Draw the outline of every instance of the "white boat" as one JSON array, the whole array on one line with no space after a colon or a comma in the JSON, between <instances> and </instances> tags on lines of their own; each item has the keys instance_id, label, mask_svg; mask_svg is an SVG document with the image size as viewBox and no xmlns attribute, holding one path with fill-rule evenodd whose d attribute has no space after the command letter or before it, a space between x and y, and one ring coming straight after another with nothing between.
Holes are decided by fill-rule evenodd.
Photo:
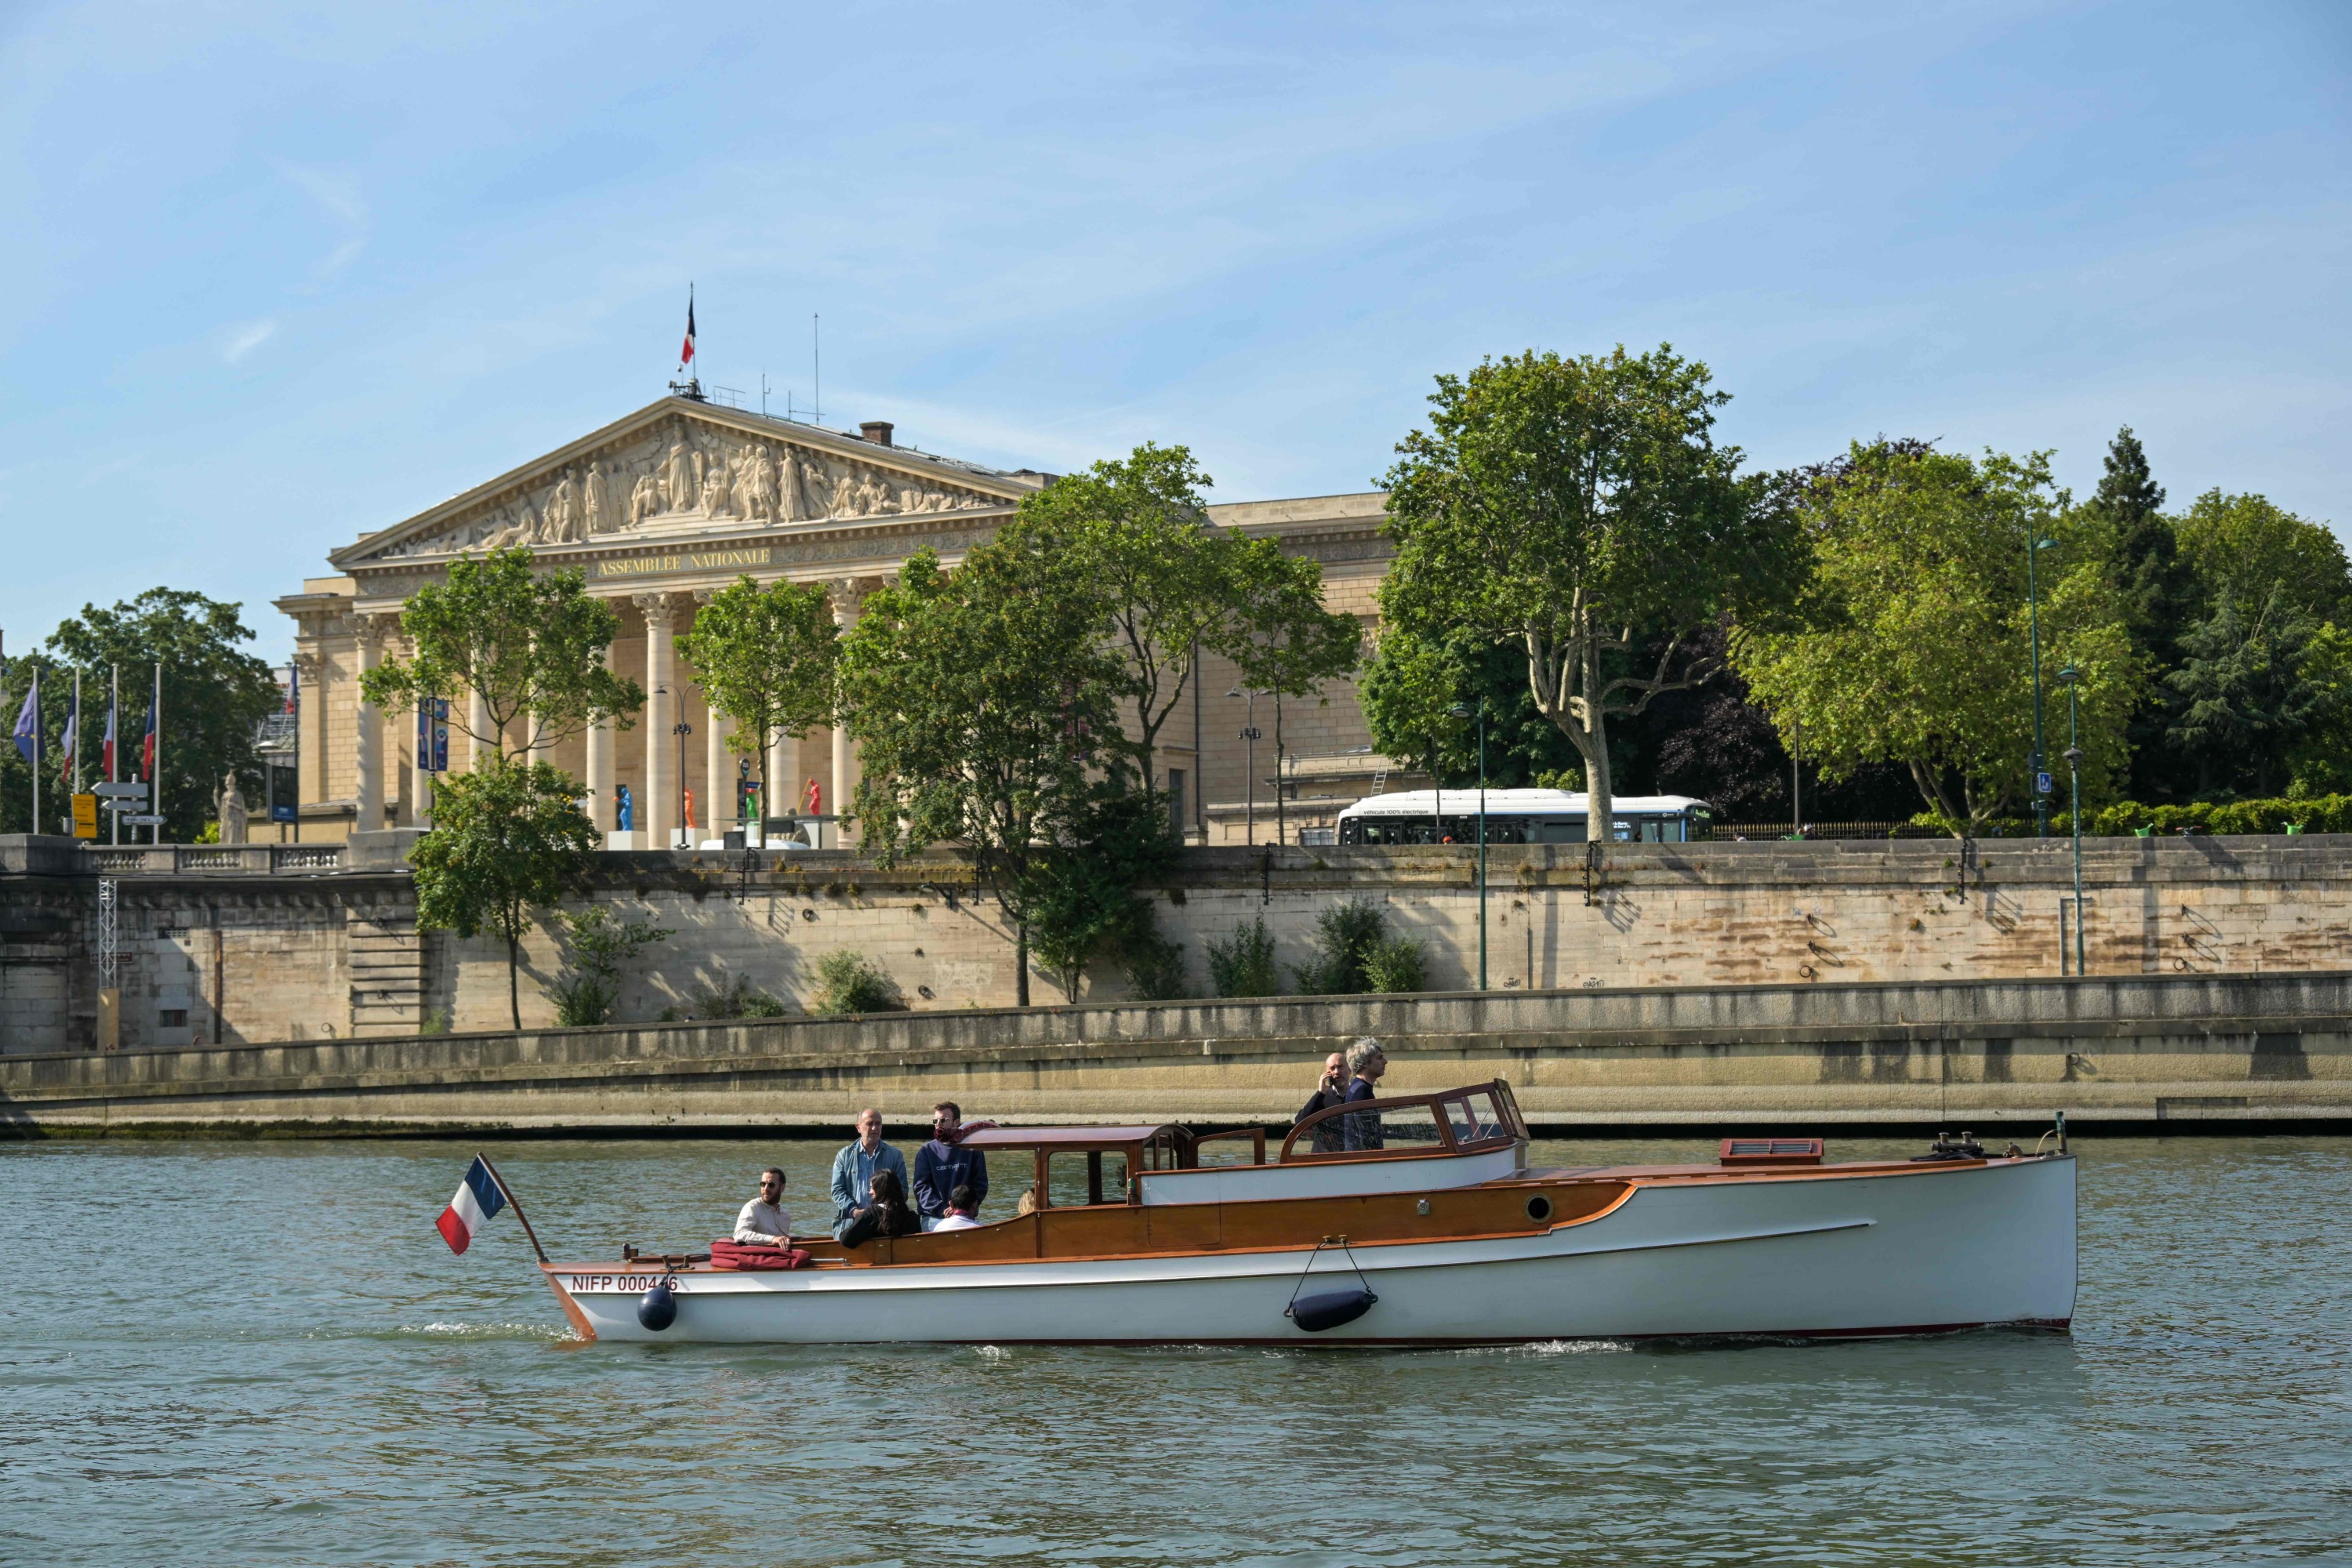
<instances>
[{"instance_id":1,"label":"white boat","mask_svg":"<svg viewBox=\"0 0 2352 1568\"><path fill-rule=\"evenodd\" d=\"M1026 1156L1036 1210L973 1229L875 1239L850 1249L827 1239L799 1243L794 1266L741 1270L701 1254L541 1266L567 1317L582 1339L751 1342L1257 1343L1445 1344L1669 1336L1873 1336L2001 1326L2066 1329L2075 1299L2075 1163L2066 1152L1992 1155L1946 1140L1922 1160L1823 1163L1818 1140L1726 1140L1718 1164L1529 1170L1527 1131L1505 1083L1328 1110L1301 1125L1271 1161L1261 1132L1193 1135L1173 1125L987 1130L968 1135L1002 1169Z\"/></svg>"}]
</instances>

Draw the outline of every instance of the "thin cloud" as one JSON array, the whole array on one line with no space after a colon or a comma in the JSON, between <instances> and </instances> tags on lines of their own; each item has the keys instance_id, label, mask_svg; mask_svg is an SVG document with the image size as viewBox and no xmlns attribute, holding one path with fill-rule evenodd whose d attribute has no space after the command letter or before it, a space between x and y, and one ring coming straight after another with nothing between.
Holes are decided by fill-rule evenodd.
<instances>
[{"instance_id":1,"label":"thin cloud","mask_svg":"<svg viewBox=\"0 0 2352 1568\"><path fill-rule=\"evenodd\" d=\"M234 329L224 342L221 352L225 363L234 365L273 336L278 329L274 320L264 319Z\"/></svg>"},{"instance_id":2,"label":"thin cloud","mask_svg":"<svg viewBox=\"0 0 2352 1568\"><path fill-rule=\"evenodd\" d=\"M315 268L314 280L323 281L354 260L365 247L370 226L368 210L351 178L277 159L274 165L280 175L312 198L329 220L343 231L343 237Z\"/></svg>"}]
</instances>

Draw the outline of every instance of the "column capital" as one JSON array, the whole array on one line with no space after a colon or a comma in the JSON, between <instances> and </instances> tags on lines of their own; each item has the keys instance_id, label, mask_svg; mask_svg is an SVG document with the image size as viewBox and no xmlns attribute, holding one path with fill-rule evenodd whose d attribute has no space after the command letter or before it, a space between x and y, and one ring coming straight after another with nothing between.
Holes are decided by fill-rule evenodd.
<instances>
[{"instance_id":1,"label":"column capital","mask_svg":"<svg viewBox=\"0 0 2352 1568\"><path fill-rule=\"evenodd\" d=\"M315 682L322 668L322 658L315 651L297 651L290 657L289 663L297 677L306 683Z\"/></svg>"},{"instance_id":2,"label":"column capital","mask_svg":"<svg viewBox=\"0 0 2352 1568\"><path fill-rule=\"evenodd\" d=\"M354 636L365 652L372 656L380 653L385 642L399 633L400 616L395 612L372 612L354 615L352 618Z\"/></svg>"},{"instance_id":3,"label":"column capital","mask_svg":"<svg viewBox=\"0 0 2352 1568\"><path fill-rule=\"evenodd\" d=\"M630 595L631 602L645 617L649 626L656 626L667 628L674 626L677 613L675 595L662 592Z\"/></svg>"}]
</instances>

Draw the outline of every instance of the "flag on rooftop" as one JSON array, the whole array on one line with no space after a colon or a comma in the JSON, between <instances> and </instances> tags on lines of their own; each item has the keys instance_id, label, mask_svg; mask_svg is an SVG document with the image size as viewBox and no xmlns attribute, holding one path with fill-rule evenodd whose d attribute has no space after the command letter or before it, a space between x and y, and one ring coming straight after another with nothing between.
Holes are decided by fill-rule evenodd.
<instances>
[{"instance_id":1,"label":"flag on rooftop","mask_svg":"<svg viewBox=\"0 0 2352 1568\"><path fill-rule=\"evenodd\" d=\"M436 1223L436 1227L454 1253L463 1254L482 1226L504 1207L508 1200L484 1158L477 1154L457 1193Z\"/></svg>"},{"instance_id":2,"label":"flag on rooftop","mask_svg":"<svg viewBox=\"0 0 2352 1568\"><path fill-rule=\"evenodd\" d=\"M696 352L696 331L694 305L690 289L688 314L681 355L681 369L689 366L694 359Z\"/></svg>"}]
</instances>

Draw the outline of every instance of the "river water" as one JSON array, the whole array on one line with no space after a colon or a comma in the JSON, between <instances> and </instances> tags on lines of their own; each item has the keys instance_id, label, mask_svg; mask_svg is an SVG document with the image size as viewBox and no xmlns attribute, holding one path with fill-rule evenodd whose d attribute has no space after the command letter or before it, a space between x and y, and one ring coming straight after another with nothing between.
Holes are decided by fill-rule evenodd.
<instances>
[{"instance_id":1,"label":"river water","mask_svg":"<svg viewBox=\"0 0 2352 1568\"><path fill-rule=\"evenodd\" d=\"M2272 1139L2082 1142L2083 1286L2074 1334L1980 1333L1911 1342L1395 1352L572 1346L510 1215L456 1258L431 1228L473 1150L446 1142L59 1143L0 1148L0 1226L15 1272L0 1300L0 1561L14 1563L632 1563L653 1560L804 1563L2194 1563L2352 1559L2352 1140ZM520 1142L493 1152L555 1255L611 1257L621 1240L680 1249L724 1231L761 1162L783 1163L803 1211L818 1210L831 1145L718 1141ZM1542 1164L1692 1157L1692 1144L1545 1143ZM1853 1141L1832 1157L1914 1151Z\"/></svg>"}]
</instances>

